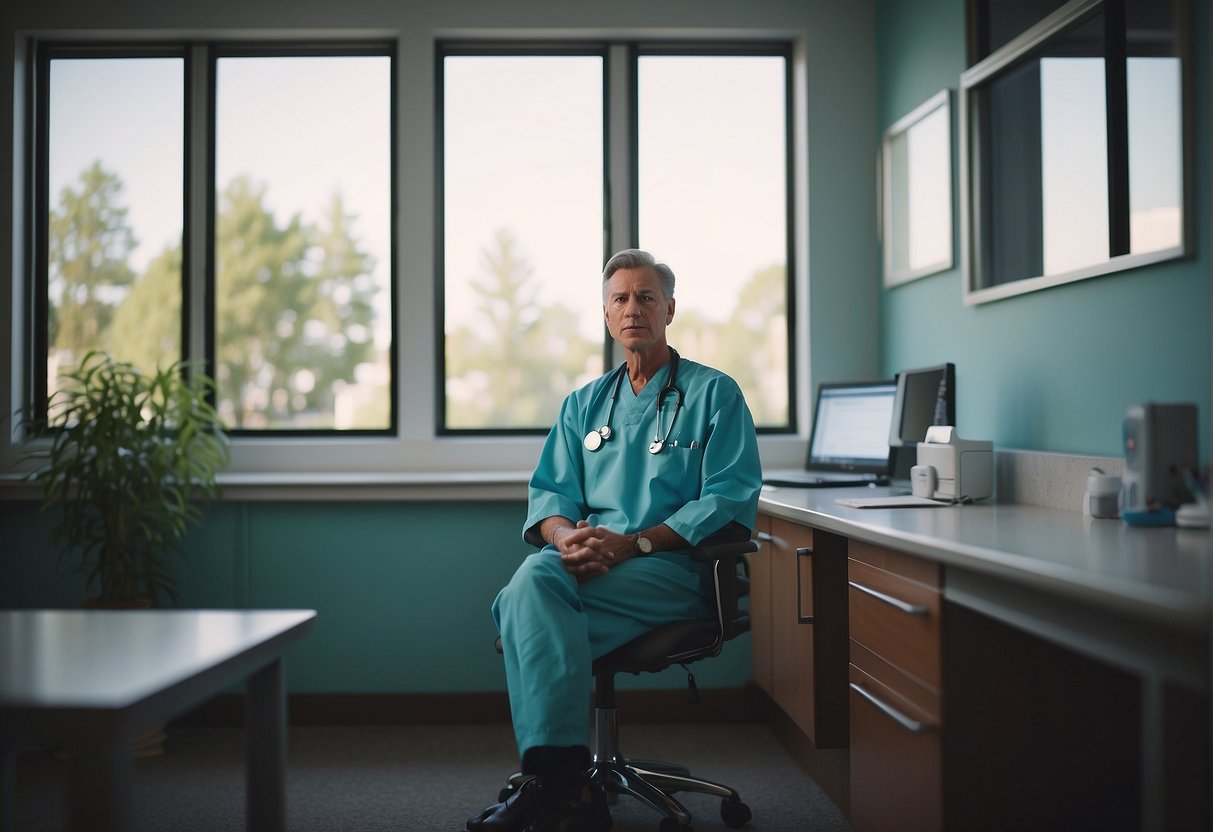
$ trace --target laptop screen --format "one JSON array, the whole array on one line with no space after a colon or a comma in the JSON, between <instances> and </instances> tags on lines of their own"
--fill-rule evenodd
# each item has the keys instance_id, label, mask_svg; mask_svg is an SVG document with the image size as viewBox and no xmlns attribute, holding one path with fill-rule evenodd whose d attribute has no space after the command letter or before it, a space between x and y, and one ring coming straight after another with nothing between
<instances>
[{"instance_id":1,"label":"laptop screen","mask_svg":"<svg viewBox=\"0 0 1213 832\"><path fill-rule=\"evenodd\" d=\"M823 383L819 386L807 467L883 474L887 472L889 456L889 434L897 385L891 381Z\"/></svg>"}]
</instances>

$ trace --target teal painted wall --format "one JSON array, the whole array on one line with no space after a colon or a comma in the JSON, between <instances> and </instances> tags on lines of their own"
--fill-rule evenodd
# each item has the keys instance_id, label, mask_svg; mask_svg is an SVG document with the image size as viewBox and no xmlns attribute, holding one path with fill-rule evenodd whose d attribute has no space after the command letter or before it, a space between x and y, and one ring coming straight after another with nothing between
<instances>
[{"instance_id":1,"label":"teal painted wall","mask_svg":"<svg viewBox=\"0 0 1213 832\"><path fill-rule=\"evenodd\" d=\"M1198 402L1202 413L1201 459L1209 460L1210 334L1209 175L1210 141L1209 3L1197 2L1194 133L1198 142L1193 183L1198 233L1193 258L1096 278L973 307L963 306L961 273L957 268L881 292L881 367L885 373L949 360L957 363L957 421L960 435L993 440L996 446L1068 453L1120 455L1121 423L1127 405L1140 401ZM877 0L876 61L879 133L941 89L957 90L965 67L964 0Z\"/></svg>"},{"instance_id":2,"label":"teal painted wall","mask_svg":"<svg viewBox=\"0 0 1213 832\"><path fill-rule=\"evenodd\" d=\"M521 540L524 503L273 503L251 502L214 505L203 523L190 532L176 570L183 608L310 608L319 611L312 633L287 653L287 688L293 692L450 692L505 690L504 673L492 643L496 635L490 612L492 600L531 548ZM81 579L62 568L47 542L54 516L40 513L35 502L0 502L0 608L77 607L86 593ZM695 667L697 682L704 687L737 686L749 678L749 642L744 636L730 644L722 657ZM685 684L685 673L676 670L620 680L620 687L678 687Z\"/></svg>"},{"instance_id":3,"label":"teal painted wall","mask_svg":"<svg viewBox=\"0 0 1213 832\"><path fill-rule=\"evenodd\" d=\"M832 3L816 3L815 15L833 15L822 23L833 36L815 45L807 70L807 106L808 272L808 297L799 314L808 314L808 367L798 366L799 378L810 394L821 381L850 378L870 378L876 374L880 358L877 315L879 299L879 251L873 246L877 180L872 138L876 131L875 102L874 6L860 2Z\"/></svg>"}]
</instances>

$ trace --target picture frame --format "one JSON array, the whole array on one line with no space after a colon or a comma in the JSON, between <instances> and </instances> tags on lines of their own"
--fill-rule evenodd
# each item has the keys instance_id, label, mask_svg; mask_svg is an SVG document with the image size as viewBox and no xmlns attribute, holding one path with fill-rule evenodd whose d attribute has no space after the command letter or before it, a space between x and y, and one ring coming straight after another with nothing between
<instances>
[{"instance_id":1,"label":"picture frame","mask_svg":"<svg viewBox=\"0 0 1213 832\"><path fill-rule=\"evenodd\" d=\"M953 134L951 89L943 89L884 131L881 150L881 216L884 286L888 288L952 268L954 264Z\"/></svg>"}]
</instances>

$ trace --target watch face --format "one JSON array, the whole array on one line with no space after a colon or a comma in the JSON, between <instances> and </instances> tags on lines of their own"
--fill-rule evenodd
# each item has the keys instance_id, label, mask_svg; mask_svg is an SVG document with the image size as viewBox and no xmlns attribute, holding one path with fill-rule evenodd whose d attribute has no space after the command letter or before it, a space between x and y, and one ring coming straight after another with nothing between
<instances>
[{"instance_id":1,"label":"watch face","mask_svg":"<svg viewBox=\"0 0 1213 832\"><path fill-rule=\"evenodd\" d=\"M653 549L652 543L646 536L639 536L637 539L637 546L640 552L644 554L650 554Z\"/></svg>"}]
</instances>

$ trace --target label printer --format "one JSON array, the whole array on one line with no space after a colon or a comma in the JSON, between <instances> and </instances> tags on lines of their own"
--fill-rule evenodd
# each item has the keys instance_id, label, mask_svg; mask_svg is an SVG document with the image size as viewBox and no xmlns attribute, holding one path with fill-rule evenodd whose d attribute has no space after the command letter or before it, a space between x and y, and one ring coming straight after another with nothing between
<instances>
[{"instance_id":1,"label":"label printer","mask_svg":"<svg viewBox=\"0 0 1213 832\"><path fill-rule=\"evenodd\" d=\"M992 442L987 440L966 440L957 436L953 426L929 426L924 440L917 445L917 464L910 470L912 494L921 497L945 501L972 501L991 497L993 489L993 453Z\"/></svg>"}]
</instances>

